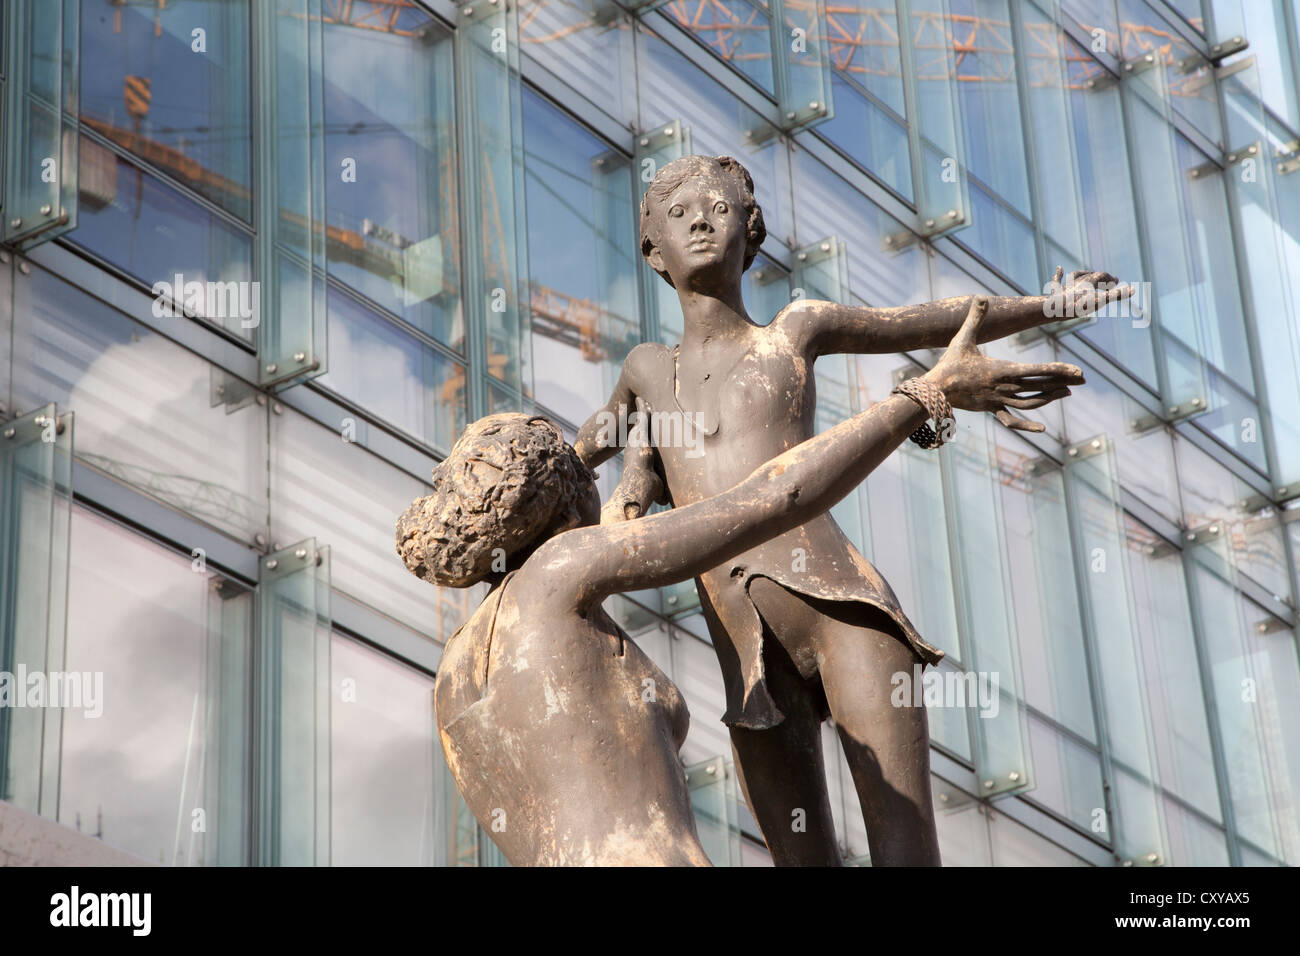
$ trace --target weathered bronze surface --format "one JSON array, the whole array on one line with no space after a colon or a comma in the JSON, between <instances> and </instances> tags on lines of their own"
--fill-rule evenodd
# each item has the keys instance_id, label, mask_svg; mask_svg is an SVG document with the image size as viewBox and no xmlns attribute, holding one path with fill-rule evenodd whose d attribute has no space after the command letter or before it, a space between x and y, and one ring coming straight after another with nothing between
<instances>
[{"instance_id":1,"label":"weathered bronze surface","mask_svg":"<svg viewBox=\"0 0 1300 956\"><path fill-rule=\"evenodd\" d=\"M856 551L830 516L820 512L798 527L766 539L698 575L696 584L726 685L728 726L747 801L778 864L839 864L824 773L819 724L829 715L835 721L863 807L873 865L940 863L930 792L927 721L924 709L889 705L890 676L943 656L917 633L885 579ZM581 428L575 449L593 467L616 452L608 422L642 405L653 415L678 413L698 424L699 443L657 444L652 465L633 466L606 512L610 518L643 514L661 485L676 508L711 499L813 434L816 395L812 367L818 356L836 353L893 352L940 347L957 333L970 300L961 297L899 308L863 308L803 299L790 303L766 326L751 321L741 297L741 278L764 238L764 224L748 172L731 158L688 156L659 168L640 207L641 250L648 263L677 291L685 319L683 342L677 350L648 342L631 351L610 401ZM971 344L960 367L988 391L948 396L954 407L992 411L1006 427L1039 432L1043 426L1016 417L1009 409L1032 409L1067 394L1079 371L1071 366L987 362ZM1059 269L1048 296L990 298L978 341L995 339L1069 315L1080 315L1132 293L1105 273L1074 273L1065 284ZM635 473L653 467L654 478Z\"/></svg>"},{"instance_id":2,"label":"weathered bronze surface","mask_svg":"<svg viewBox=\"0 0 1300 956\"><path fill-rule=\"evenodd\" d=\"M884 579L857 553L826 514L927 417L918 401L898 393L813 438L813 364L818 355L838 351L897 351L951 343L942 360L923 377L956 408L993 411L1010 427L1037 429L1005 409L1041 407L1084 380L1078 368L1061 363L1030 365L985 358L976 343L1049 321L1042 299L954 299L904 310L869 310L801 300L764 327L750 321L740 297L740 277L763 238L762 218L747 174L735 160L689 157L661 168L642 207L643 254L677 290L688 322L681 351L643 344L631 353L605 415L592 416L571 448L556 425L538 416L499 413L472 424L434 474L434 493L413 503L397 522L397 550L412 573L445 587L490 582L490 594L446 646L435 684L435 718L451 772L474 815L513 864L705 864L678 755L689 719L679 691L600 608L608 595L696 578L726 684L730 730L747 798L777 863L839 864L822 765L819 722L834 716L862 800L875 864L937 863L924 708L889 706L890 675L942 656L916 633ZM686 449L634 426L621 486L602 512L589 467L619 450L610 419L625 420L639 403L644 414L677 413L704 436ZM1080 297L1107 276L1091 273L1053 295ZM638 518L660 498L675 505L669 512Z\"/></svg>"}]
</instances>

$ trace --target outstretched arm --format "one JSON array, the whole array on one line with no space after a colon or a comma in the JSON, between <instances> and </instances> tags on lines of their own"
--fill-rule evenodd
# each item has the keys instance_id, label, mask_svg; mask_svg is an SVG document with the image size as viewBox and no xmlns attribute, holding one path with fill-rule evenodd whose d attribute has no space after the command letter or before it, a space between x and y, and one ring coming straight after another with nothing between
<instances>
[{"instance_id":1,"label":"outstretched arm","mask_svg":"<svg viewBox=\"0 0 1300 956\"><path fill-rule=\"evenodd\" d=\"M618 437L630 413L636 410L638 390L636 383L641 380L641 367L654 360L652 344L644 343L633 348L622 364L619 378L606 404L592 415L580 428L573 448L588 467L594 468L619 452Z\"/></svg>"},{"instance_id":2,"label":"outstretched arm","mask_svg":"<svg viewBox=\"0 0 1300 956\"><path fill-rule=\"evenodd\" d=\"M848 306L827 302L803 300L788 307L779 319L813 355L841 353L890 353L922 348L940 348L949 341L961 327L970 298L952 297L925 304L887 308ZM1057 269L1048 295L1019 297L989 297L989 314L977 338L980 344L1065 318L1085 316L1133 294L1132 286L1120 286L1114 276L1100 272L1075 272L1063 284L1061 268Z\"/></svg>"},{"instance_id":3,"label":"outstretched arm","mask_svg":"<svg viewBox=\"0 0 1300 956\"><path fill-rule=\"evenodd\" d=\"M574 529L548 541L528 562L556 600L565 600L581 613L611 593L661 586L689 578L790 529L829 509L862 481L902 441L924 421L925 413L910 397L893 395L770 461L730 490L689 506L634 521ZM1032 408L1069 393L1066 385L1083 381L1079 369L1061 363L1025 365L988 359L978 353L974 343L988 306L987 299L969 300L968 318L941 362L925 376L958 407L977 408L994 401ZM1036 392L1032 396L1016 397L1020 392Z\"/></svg>"}]
</instances>

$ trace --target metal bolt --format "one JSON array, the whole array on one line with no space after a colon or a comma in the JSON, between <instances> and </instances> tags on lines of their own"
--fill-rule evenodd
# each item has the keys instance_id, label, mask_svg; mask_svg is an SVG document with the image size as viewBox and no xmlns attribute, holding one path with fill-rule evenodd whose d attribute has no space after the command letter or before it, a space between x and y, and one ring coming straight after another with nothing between
<instances>
[{"instance_id":1,"label":"metal bolt","mask_svg":"<svg viewBox=\"0 0 1300 956\"><path fill-rule=\"evenodd\" d=\"M985 789L991 789L995 786L995 782L992 780L987 780L982 783Z\"/></svg>"},{"instance_id":2,"label":"metal bolt","mask_svg":"<svg viewBox=\"0 0 1300 956\"><path fill-rule=\"evenodd\" d=\"M796 113L792 111L786 112L786 118L789 120L794 120L796 117Z\"/></svg>"},{"instance_id":3,"label":"metal bolt","mask_svg":"<svg viewBox=\"0 0 1300 956\"><path fill-rule=\"evenodd\" d=\"M265 366L265 370L268 374L272 374L276 372L278 367L275 363L269 363Z\"/></svg>"},{"instance_id":4,"label":"metal bolt","mask_svg":"<svg viewBox=\"0 0 1300 956\"><path fill-rule=\"evenodd\" d=\"M264 535L260 533L256 533L254 537L255 543L259 546L264 546L266 540Z\"/></svg>"},{"instance_id":5,"label":"metal bolt","mask_svg":"<svg viewBox=\"0 0 1300 956\"><path fill-rule=\"evenodd\" d=\"M12 228L19 228L22 224L22 218L16 218L11 220L10 224Z\"/></svg>"},{"instance_id":6,"label":"metal bolt","mask_svg":"<svg viewBox=\"0 0 1300 956\"><path fill-rule=\"evenodd\" d=\"M305 362L306 357L306 353L302 351L297 351L299 352L295 352L293 357L296 362L301 363Z\"/></svg>"},{"instance_id":7,"label":"metal bolt","mask_svg":"<svg viewBox=\"0 0 1300 956\"><path fill-rule=\"evenodd\" d=\"M639 140L639 145L642 147L647 147L649 144L649 138L644 137Z\"/></svg>"},{"instance_id":8,"label":"metal bolt","mask_svg":"<svg viewBox=\"0 0 1300 956\"><path fill-rule=\"evenodd\" d=\"M51 206L48 204L43 204L40 208L40 213L46 216L50 215L51 211Z\"/></svg>"},{"instance_id":9,"label":"metal bolt","mask_svg":"<svg viewBox=\"0 0 1300 956\"><path fill-rule=\"evenodd\" d=\"M19 270L21 274L25 275L29 275L31 271L31 267L29 263L24 260L19 263Z\"/></svg>"},{"instance_id":10,"label":"metal bolt","mask_svg":"<svg viewBox=\"0 0 1300 956\"><path fill-rule=\"evenodd\" d=\"M706 769L706 773L709 775L716 775L717 771L715 765L709 765Z\"/></svg>"},{"instance_id":11,"label":"metal bolt","mask_svg":"<svg viewBox=\"0 0 1300 956\"><path fill-rule=\"evenodd\" d=\"M266 396L262 394L258 394L255 399L257 405L261 406L265 406L266 402Z\"/></svg>"},{"instance_id":12,"label":"metal bolt","mask_svg":"<svg viewBox=\"0 0 1300 956\"><path fill-rule=\"evenodd\" d=\"M1209 533L1213 534L1217 534L1219 530L1218 524L1214 524L1209 527Z\"/></svg>"},{"instance_id":13,"label":"metal bolt","mask_svg":"<svg viewBox=\"0 0 1300 956\"><path fill-rule=\"evenodd\" d=\"M932 228L935 224L935 219L927 219L924 224L926 228Z\"/></svg>"},{"instance_id":14,"label":"metal bolt","mask_svg":"<svg viewBox=\"0 0 1300 956\"><path fill-rule=\"evenodd\" d=\"M467 6L463 8L462 12L464 16L469 17L473 15L473 8L471 7Z\"/></svg>"},{"instance_id":15,"label":"metal bolt","mask_svg":"<svg viewBox=\"0 0 1300 956\"><path fill-rule=\"evenodd\" d=\"M1171 415L1177 414L1178 410L1178 406L1169 406L1168 413Z\"/></svg>"},{"instance_id":16,"label":"metal bolt","mask_svg":"<svg viewBox=\"0 0 1300 956\"><path fill-rule=\"evenodd\" d=\"M822 252L829 252L831 247L829 243L823 242L819 247Z\"/></svg>"},{"instance_id":17,"label":"metal bolt","mask_svg":"<svg viewBox=\"0 0 1300 956\"><path fill-rule=\"evenodd\" d=\"M1191 403L1192 407L1198 408L1203 405L1203 400L1199 397L1193 399Z\"/></svg>"},{"instance_id":18,"label":"metal bolt","mask_svg":"<svg viewBox=\"0 0 1300 956\"><path fill-rule=\"evenodd\" d=\"M678 603L678 598L676 595L672 595L667 598L667 603L670 605L674 605Z\"/></svg>"},{"instance_id":19,"label":"metal bolt","mask_svg":"<svg viewBox=\"0 0 1300 956\"><path fill-rule=\"evenodd\" d=\"M0 264L8 264L10 261L10 257L6 252L0 251Z\"/></svg>"},{"instance_id":20,"label":"metal bolt","mask_svg":"<svg viewBox=\"0 0 1300 956\"><path fill-rule=\"evenodd\" d=\"M1188 541L1195 541L1198 535L1194 532L1189 532L1186 536Z\"/></svg>"},{"instance_id":21,"label":"metal bolt","mask_svg":"<svg viewBox=\"0 0 1300 956\"><path fill-rule=\"evenodd\" d=\"M820 105L818 101L813 101L809 103L809 108L814 111L820 110Z\"/></svg>"},{"instance_id":22,"label":"metal bolt","mask_svg":"<svg viewBox=\"0 0 1300 956\"><path fill-rule=\"evenodd\" d=\"M1278 488L1278 496L1286 496L1289 492L1289 486L1283 486Z\"/></svg>"},{"instance_id":23,"label":"metal bolt","mask_svg":"<svg viewBox=\"0 0 1300 956\"><path fill-rule=\"evenodd\" d=\"M1077 457L1079 453L1078 447L1072 447L1067 450L1067 457Z\"/></svg>"},{"instance_id":24,"label":"metal bolt","mask_svg":"<svg viewBox=\"0 0 1300 956\"><path fill-rule=\"evenodd\" d=\"M295 557L300 560L304 560L308 555L307 549L303 548L298 548L295 552Z\"/></svg>"},{"instance_id":25,"label":"metal bolt","mask_svg":"<svg viewBox=\"0 0 1300 956\"><path fill-rule=\"evenodd\" d=\"M1157 853L1151 853L1147 855L1146 859L1148 863L1154 864L1158 862L1160 858Z\"/></svg>"},{"instance_id":26,"label":"metal bolt","mask_svg":"<svg viewBox=\"0 0 1300 956\"><path fill-rule=\"evenodd\" d=\"M665 127L664 131L664 135L668 137L672 137L675 131L673 127Z\"/></svg>"},{"instance_id":27,"label":"metal bolt","mask_svg":"<svg viewBox=\"0 0 1300 956\"><path fill-rule=\"evenodd\" d=\"M806 252L798 252L797 257L798 261L802 262L807 260L808 257Z\"/></svg>"},{"instance_id":28,"label":"metal bolt","mask_svg":"<svg viewBox=\"0 0 1300 956\"><path fill-rule=\"evenodd\" d=\"M269 570L275 570L278 566L278 560L273 558L267 561L266 566Z\"/></svg>"},{"instance_id":29,"label":"metal bolt","mask_svg":"<svg viewBox=\"0 0 1300 956\"><path fill-rule=\"evenodd\" d=\"M1103 446L1099 439L1094 439L1090 444L1093 449L1099 449Z\"/></svg>"},{"instance_id":30,"label":"metal bolt","mask_svg":"<svg viewBox=\"0 0 1300 956\"><path fill-rule=\"evenodd\" d=\"M947 218L955 220L959 217L959 213L956 209L952 209L947 212Z\"/></svg>"},{"instance_id":31,"label":"metal bolt","mask_svg":"<svg viewBox=\"0 0 1300 956\"><path fill-rule=\"evenodd\" d=\"M11 439L15 437L16 433L16 429L11 427L5 430L4 435L6 439Z\"/></svg>"},{"instance_id":32,"label":"metal bolt","mask_svg":"<svg viewBox=\"0 0 1300 956\"><path fill-rule=\"evenodd\" d=\"M1019 772L1013 771L1008 775L1011 782L1017 782L1020 780L1020 776Z\"/></svg>"},{"instance_id":33,"label":"metal bolt","mask_svg":"<svg viewBox=\"0 0 1300 956\"><path fill-rule=\"evenodd\" d=\"M276 402L272 406L273 413L278 415L283 414L283 407L280 403Z\"/></svg>"}]
</instances>

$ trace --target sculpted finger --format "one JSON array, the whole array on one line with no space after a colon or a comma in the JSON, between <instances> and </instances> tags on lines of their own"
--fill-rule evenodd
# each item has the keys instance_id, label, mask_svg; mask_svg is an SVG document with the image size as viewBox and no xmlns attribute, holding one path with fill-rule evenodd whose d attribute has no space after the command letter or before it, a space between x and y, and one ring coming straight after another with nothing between
<instances>
[{"instance_id":1,"label":"sculpted finger","mask_svg":"<svg viewBox=\"0 0 1300 956\"><path fill-rule=\"evenodd\" d=\"M1005 382L1022 382L1029 386L1043 380L1056 378L1065 384L1083 384L1085 380L1082 371L1078 366L1065 362L1034 363L1004 362L996 371L997 380Z\"/></svg>"},{"instance_id":2,"label":"sculpted finger","mask_svg":"<svg viewBox=\"0 0 1300 956\"><path fill-rule=\"evenodd\" d=\"M1045 426L1040 423L1016 417L1003 408L995 413L996 417L1002 424L1011 429L1040 433L1045 431Z\"/></svg>"},{"instance_id":3,"label":"sculpted finger","mask_svg":"<svg viewBox=\"0 0 1300 956\"><path fill-rule=\"evenodd\" d=\"M962 326L949 345L949 349L972 349L976 346L978 339L978 332L983 323L989 309L989 301L987 297L978 295L972 297L970 306L966 317Z\"/></svg>"},{"instance_id":4,"label":"sculpted finger","mask_svg":"<svg viewBox=\"0 0 1300 956\"><path fill-rule=\"evenodd\" d=\"M1065 397L1071 394L1070 389L1062 387L1048 391L1036 396L1024 397L1007 397L1002 399L1005 405L1013 408L1024 409L1035 409L1054 401Z\"/></svg>"},{"instance_id":5,"label":"sculpted finger","mask_svg":"<svg viewBox=\"0 0 1300 956\"><path fill-rule=\"evenodd\" d=\"M1064 274L1063 266L1058 265L1056 268L1052 278L1052 286L1057 289L1061 286Z\"/></svg>"}]
</instances>

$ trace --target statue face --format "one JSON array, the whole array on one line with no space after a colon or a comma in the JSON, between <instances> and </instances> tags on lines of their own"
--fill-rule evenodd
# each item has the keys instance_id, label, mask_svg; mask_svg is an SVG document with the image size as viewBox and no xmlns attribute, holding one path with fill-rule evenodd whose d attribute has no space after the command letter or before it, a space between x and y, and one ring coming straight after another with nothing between
<instances>
[{"instance_id":1,"label":"statue face","mask_svg":"<svg viewBox=\"0 0 1300 956\"><path fill-rule=\"evenodd\" d=\"M738 284L743 273L747 242L747 218L742 202L740 183L719 168L686 181L664 200L651 203L654 247L646 258L654 269L667 272L677 289L710 292Z\"/></svg>"}]
</instances>

